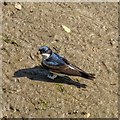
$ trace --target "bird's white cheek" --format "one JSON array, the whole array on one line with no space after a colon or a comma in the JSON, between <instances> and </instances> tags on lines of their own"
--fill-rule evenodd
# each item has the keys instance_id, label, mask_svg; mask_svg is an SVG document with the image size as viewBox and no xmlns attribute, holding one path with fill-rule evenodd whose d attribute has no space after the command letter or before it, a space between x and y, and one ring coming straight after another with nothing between
<instances>
[{"instance_id":1,"label":"bird's white cheek","mask_svg":"<svg viewBox=\"0 0 120 120\"><path fill-rule=\"evenodd\" d=\"M43 59L48 59L50 56L50 54L44 53L42 55Z\"/></svg>"}]
</instances>

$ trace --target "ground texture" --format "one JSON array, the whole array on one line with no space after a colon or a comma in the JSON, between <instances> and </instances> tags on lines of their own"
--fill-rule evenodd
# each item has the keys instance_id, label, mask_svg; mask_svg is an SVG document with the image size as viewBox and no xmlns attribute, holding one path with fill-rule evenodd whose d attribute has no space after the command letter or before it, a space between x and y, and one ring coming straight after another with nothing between
<instances>
[{"instance_id":1,"label":"ground texture","mask_svg":"<svg viewBox=\"0 0 120 120\"><path fill-rule=\"evenodd\" d=\"M67 118L76 117L88 118L105 117L117 117L118 115L117 104L119 95L117 90L118 86L118 80L117 76L118 70L118 56L117 52L118 46L117 42L118 36L118 7L117 3L20 3L21 7L15 5L15 3L2 3L3 17L3 29L2 40L3 44L2 48L3 64L2 63L3 69L3 116L11 118L12 117L27 117L31 117L38 118L42 117L46 118L53 117ZM58 53L64 56L74 64L78 66L82 69L88 72L96 73L96 79L93 81L78 77L59 77L55 80L51 80L46 77L48 71L44 70L40 65L41 57L38 52L38 46L42 45L46 45L50 47L53 51ZM62 27L62 25L67 26L71 31L70 33L66 32Z\"/></svg>"}]
</instances>

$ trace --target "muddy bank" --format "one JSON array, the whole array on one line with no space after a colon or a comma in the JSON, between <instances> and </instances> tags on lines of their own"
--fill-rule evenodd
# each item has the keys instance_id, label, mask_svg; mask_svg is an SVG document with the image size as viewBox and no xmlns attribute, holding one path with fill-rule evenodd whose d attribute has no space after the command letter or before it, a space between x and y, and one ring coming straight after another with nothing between
<instances>
[{"instance_id":1,"label":"muddy bank","mask_svg":"<svg viewBox=\"0 0 120 120\"><path fill-rule=\"evenodd\" d=\"M2 33L3 41L2 51L3 61L3 97L4 101L3 110L3 116L10 117L54 117L82 117L84 118L89 117L93 118L100 117L102 118L107 117L117 117L118 113L117 107L118 97L117 91L118 85L117 71L118 61L117 50L118 46L117 41L117 33L118 29L117 18L117 3L20 3L21 9L17 10L14 3L8 3L2 5L3 13L3 35ZM55 80L51 80L46 77L47 71L40 67L41 56L39 54L37 49L38 45L47 45L50 47L56 52L64 56L68 59L73 63L86 71L95 73L96 77L95 81L91 81L78 77L72 77L68 78L64 77L60 77ZM60 26L65 25L72 31L68 33Z\"/></svg>"}]
</instances>

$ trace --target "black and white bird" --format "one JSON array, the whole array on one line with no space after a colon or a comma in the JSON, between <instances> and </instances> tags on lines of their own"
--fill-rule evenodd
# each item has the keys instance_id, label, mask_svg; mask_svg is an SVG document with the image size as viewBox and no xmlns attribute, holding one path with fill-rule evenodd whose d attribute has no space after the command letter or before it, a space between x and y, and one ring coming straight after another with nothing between
<instances>
[{"instance_id":1,"label":"black and white bird","mask_svg":"<svg viewBox=\"0 0 120 120\"><path fill-rule=\"evenodd\" d=\"M62 74L63 75L75 76L79 76L87 79L93 80L95 78L95 74L89 73L88 73L84 71L78 67L72 64L65 58L53 52L52 51L48 46L42 46L40 47L39 48L40 53L42 56L42 61L41 63L43 67L49 70L51 74L48 75L48 78L53 79L55 79L57 76Z\"/></svg>"}]
</instances>

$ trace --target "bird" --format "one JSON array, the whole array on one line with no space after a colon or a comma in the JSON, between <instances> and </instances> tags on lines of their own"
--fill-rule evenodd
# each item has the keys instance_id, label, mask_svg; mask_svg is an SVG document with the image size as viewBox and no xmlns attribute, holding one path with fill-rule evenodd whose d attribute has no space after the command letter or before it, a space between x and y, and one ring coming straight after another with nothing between
<instances>
[{"instance_id":1,"label":"bird","mask_svg":"<svg viewBox=\"0 0 120 120\"><path fill-rule=\"evenodd\" d=\"M95 79L95 74L86 72L75 65L73 64L64 57L52 51L52 49L51 49L47 46L40 46L39 45L38 50L42 56L42 59L41 64L43 67L44 68L50 71L50 74L47 75L48 78L53 79L57 78L57 76L67 76L65 75L70 76L77 76L91 80Z\"/></svg>"}]
</instances>

